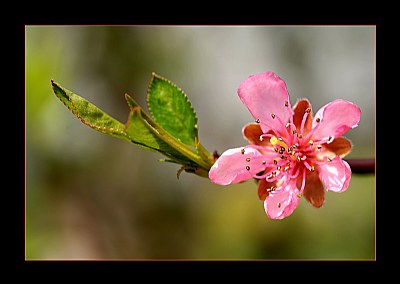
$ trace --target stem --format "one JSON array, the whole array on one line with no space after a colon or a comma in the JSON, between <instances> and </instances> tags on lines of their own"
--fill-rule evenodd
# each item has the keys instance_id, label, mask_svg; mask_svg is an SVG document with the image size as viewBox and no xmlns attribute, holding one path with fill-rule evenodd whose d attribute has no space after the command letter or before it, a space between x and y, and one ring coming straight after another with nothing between
<instances>
[{"instance_id":1,"label":"stem","mask_svg":"<svg viewBox=\"0 0 400 284\"><path fill-rule=\"evenodd\" d=\"M367 174L371 173L375 174L375 159L363 158L360 158L356 159L348 159L346 160L350 166L352 170L353 173L360 174Z\"/></svg>"}]
</instances>

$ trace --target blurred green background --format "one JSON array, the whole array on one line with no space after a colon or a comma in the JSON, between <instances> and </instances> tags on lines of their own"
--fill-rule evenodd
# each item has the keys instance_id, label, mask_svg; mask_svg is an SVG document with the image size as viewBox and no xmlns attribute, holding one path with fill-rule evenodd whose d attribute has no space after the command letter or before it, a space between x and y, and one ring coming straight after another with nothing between
<instances>
[{"instance_id":1,"label":"blurred green background","mask_svg":"<svg viewBox=\"0 0 400 284\"><path fill-rule=\"evenodd\" d=\"M158 162L161 156L87 127L68 111L52 92L51 79L90 101L121 122L126 122L129 111L123 96L126 91L145 107L146 92L152 71L167 78L185 91L197 112L201 143L210 151L218 150L221 154L226 149L245 145L240 129L253 119L236 94L241 82L251 74L267 71L274 71L286 82L293 105L298 98L308 97L315 113L320 107L336 98L350 100L360 106L363 112L359 126L344 135L354 143L353 151L347 158L373 158L375 154L375 26L26 26L26 259L318 259L375 259L375 175L353 175L349 188L343 193L328 192L323 208L315 209L303 198L294 213L284 220L271 220L267 218L253 181L225 187L213 184L207 179L184 173L177 179L178 165Z\"/></svg>"}]
</instances>

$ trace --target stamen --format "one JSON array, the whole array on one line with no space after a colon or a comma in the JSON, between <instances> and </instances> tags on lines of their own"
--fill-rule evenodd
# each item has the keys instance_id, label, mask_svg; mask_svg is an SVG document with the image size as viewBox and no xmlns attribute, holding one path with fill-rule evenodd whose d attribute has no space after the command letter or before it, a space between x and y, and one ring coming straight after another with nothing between
<instances>
[{"instance_id":1,"label":"stamen","mask_svg":"<svg viewBox=\"0 0 400 284\"><path fill-rule=\"evenodd\" d=\"M300 191L300 193L302 193L305 187L306 173L305 169L303 172L303 174L302 183Z\"/></svg>"},{"instance_id":2,"label":"stamen","mask_svg":"<svg viewBox=\"0 0 400 284\"><path fill-rule=\"evenodd\" d=\"M241 151L243 155L246 148L251 148L262 151L264 153L270 153L272 157L273 156L276 156L272 149L258 145L253 144L247 145L246 145ZM276 150L274 148L275 152L276 152L280 149Z\"/></svg>"},{"instance_id":3,"label":"stamen","mask_svg":"<svg viewBox=\"0 0 400 284\"><path fill-rule=\"evenodd\" d=\"M246 170L249 171L250 171L250 166L246 166Z\"/></svg>"},{"instance_id":4,"label":"stamen","mask_svg":"<svg viewBox=\"0 0 400 284\"><path fill-rule=\"evenodd\" d=\"M256 119L255 123L256 121L256 123L260 123L260 119Z\"/></svg>"},{"instance_id":5,"label":"stamen","mask_svg":"<svg viewBox=\"0 0 400 284\"><path fill-rule=\"evenodd\" d=\"M314 171L316 169L314 167L314 170L313 169L313 167L309 165L310 164L306 161L304 161L303 165L304 163L304 165L309 171Z\"/></svg>"},{"instance_id":6,"label":"stamen","mask_svg":"<svg viewBox=\"0 0 400 284\"><path fill-rule=\"evenodd\" d=\"M250 157L246 158L246 161L249 162L250 162Z\"/></svg>"},{"instance_id":7,"label":"stamen","mask_svg":"<svg viewBox=\"0 0 400 284\"><path fill-rule=\"evenodd\" d=\"M303 133L306 120L308 116L311 111L311 108L307 108L303 116L303 118L301 123L300 132Z\"/></svg>"},{"instance_id":8,"label":"stamen","mask_svg":"<svg viewBox=\"0 0 400 284\"><path fill-rule=\"evenodd\" d=\"M300 167L298 167L297 170L294 175L291 176L292 179L297 178L300 172Z\"/></svg>"},{"instance_id":9,"label":"stamen","mask_svg":"<svg viewBox=\"0 0 400 284\"><path fill-rule=\"evenodd\" d=\"M266 137L274 137L274 135L272 134L266 133L261 135L260 136L260 141L263 141L263 138Z\"/></svg>"},{"instance_id":10,"label":"stamen","mask_svg":"<svg viewBox=\"0 0 400 284\"><path fill-rule=\"evenodd\" d=\"M285 107L288 107L289 105L288 101L285 101Z\"/></svg>"},{"instance_id":11,"label":"stamen","mask_svg":"<svg viewBox=\"0 0 400 284\"><path fill-rule=\"evenodd\" d=\"M241 149L241 154L245 155L243 154L245 154L245 149Z\"/></svg>"},{"instance_id":12,"label":"stamen","mask_svg":"<svg viewBox=\"0 0 400 284\"><path fill-rule=\"evenodd\" d=\"M316 119L317 124L318 123L320 122L320 118L318 116Z\"/></svg>"},{"instance_id":13,"label":"stamen","mask_svg":"<svg viewBox=\"0 0 400 284\"><path fill-rule=\"evenodd\" d=\"M277 204L278 209L279 208L281 207L281 203L279 201Z\"/></svg>"},{"instance_id":14,"label":"stamen","mask_svg":"<svg viewBox=\"0 0 400 284\"><path fill-rule=\"evenodd\" d=\"M274 120L276 116L274 113L273 114L272 112L271 116Z\"/></svg>"}]
</instances>

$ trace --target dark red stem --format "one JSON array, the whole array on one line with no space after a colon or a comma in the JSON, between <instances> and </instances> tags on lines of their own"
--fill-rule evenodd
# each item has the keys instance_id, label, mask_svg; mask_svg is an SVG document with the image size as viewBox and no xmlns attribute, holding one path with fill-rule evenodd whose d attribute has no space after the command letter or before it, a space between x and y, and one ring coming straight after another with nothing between
<instances>
[{"instance_id":1,"label":"dark red stem","mask_svg":"<svg viewBox=\"0 0 400 284\"><path fill-rule=\"evenodd\" d=\"M361 174L366 174L371 173L375 174L375 159L370 159L361 158L357 159L346 159L352 170L352 173Z\"/></svg>"}]
</instances>

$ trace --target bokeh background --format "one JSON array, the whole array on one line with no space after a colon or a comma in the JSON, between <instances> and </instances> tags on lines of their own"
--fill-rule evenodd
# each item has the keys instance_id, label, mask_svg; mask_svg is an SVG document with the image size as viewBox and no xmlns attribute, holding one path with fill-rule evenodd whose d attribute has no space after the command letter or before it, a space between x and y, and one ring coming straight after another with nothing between
<instances>
[{"instance_id":1,"label":"bokeh background","mask_svg":"<svg viewBox=\"0 0 400 284\"><path fill-rule=\"evenodd\" d=\"M320 107L336 98L348 99L360 106L363 112L359 126L344 135L354 143L353 152L346 158L374 158L375 151L375 26L40 26L26 26L26 259L135 259L139 260L166 259L226 260L245 259L333 259L366 260L375 258L375 175L354 173L348 190L343 193L328 192L323 208L315 209L303 198L294 213L284 220L271 220L267 218L253 181L225 187L213 184L208 179L185 173L177 179L178 165L158 162L162 155L146 151L128 142L97 132L83 124L65 108L52 92L51 79L90 101L121 122L126 122L129 111L123 96L126 91L145 107L146 93L152 71L167 78L185 91L197 112L200 141L210 151L220 151L246 144L241 133L242 126L254 120L237 95L237 87L248 75L266 71L274 71L286 82L293 105L298 98L308 97L315 113Z\"/></svg>"}]
</instances>

